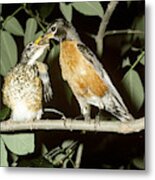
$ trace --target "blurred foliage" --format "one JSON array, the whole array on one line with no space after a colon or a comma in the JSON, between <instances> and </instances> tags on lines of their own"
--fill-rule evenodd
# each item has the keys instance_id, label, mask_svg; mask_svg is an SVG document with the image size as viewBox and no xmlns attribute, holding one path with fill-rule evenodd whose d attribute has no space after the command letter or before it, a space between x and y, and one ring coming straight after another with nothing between
<instances>
[{"instance_id":1,"label":"blurred foliage","mask_svg":"<svg viewBox=\"0 0 155 180\"><path fill-rule=\"evenodd\" d=\"M38 5L38 10L39 16L40 16L44 19L46 19L52 12L55 6L55 4L53 3L48 4L50 3L41 3L39 4Z\"/></svg>"},{"instance_id":2,"label":"blurred foliage","mask_svg":"<svg viewBox=\"0 0 155 180\"><path fill-rule=\"evenodd\" d=\"M6 18L4 25L3 23L3 28L7 31L14 35L21 36L25 35L24 34L23 28L22 27L19 22L15 17L9 16Z\"/></svg>"},{"instance_id":3,"label":"blurred foliage","mask_svg":"<svg viewBox=\"0 0 155 180\"><path fill-rule=\"evenodd\" d=\"M0 114L0 121L7 119L10 114L10 109L7 107L5 106L1 109Z\"/></svg>"},{"instance_id":4,"label":"blurred foliage","mask_svg":"<svg viewBox=\"0 0 155 180\"><path fill-rule=\"evenodd\" d=\"M132 69L139 63L141 63L142 59L144 59L144 52L142 52L137 58L137 59L133 65L130 65L129 58L127 64L130 68L124 76L122 80L122 82L124 89L126 92L128 96L128 101L132 106L134 108L135 112L139 110L143 104L144 100L144 91L142 83L140 77L136 71ZM125 67L125 64L124 65Z\"/></svg>"},{"instance_id":5,"label":"blurred foliage","mask_svg":"<svg viewBox=\"0 0 155 180\"><path fill-rule=\"evenodd\" d=\"M90 16L98 16L102 18L103 14L103 12L104 12L102 7L100 3L101 2L84 2L86 3L80 2L75 2L71 4L73 5L72 6L79 12L85 15Z\"/></svg>"},{"instance_id":6,"label":"blurred foliage","mask_svg":"<svg viewBox=\"0 0 155 180\"><path fill-rule=\"evenodd\" d=\"M79 135L76 141L67 141L67 145L62 144L62 138L65 138L65 132L60 136L59 134L53 139L54 133L52 131L52 136L46 132L46 136L39 132L39 143L35 142L34 134L10 134L1 136L1 154L3 154L0 160L2 166L22 166L55 167L74 167L74 164L77 145L77 140L84 141L85 146L85 150L82 156L83 160L80 167L89 168L106 168L129 169L144 169L144 154L144 142L143 131L141 135L125 136L123 140L116 135L104 134L94 134L81 136ZM108 2L75 2L67 3L64 2L60 3L45 3L23 4L14 4L16 5L4 4L0 5L0 19L1 23L0 36L0 51L1 55L0 66L0 74L2 78L6 75L8 71L18 63L23 49L26 44L31 41L42 35L49 23L56 18L64 18L74 24L82 38L81 38L95 53L96 47L96 43L93 38L97 33L101 19L106 9ZM144 31L144 1L127 1L125 2L119 2L108 24L107 31L116 30L133 30L133 33L119 33L107 35L104 40L104 53L101 59L101 62L107 70L114 83L122 95L131 112L136 117L144 116L144 70L145 66ZM52 48L41 57L40 61L45 60L49 66L54 93L55 95L52 102L46 106L56 106L61 109L63 109L65 113L71 117L75 117L79 112L78 106L74 97L68 85L62 81L60 70L58 63L59 51L59 45L52 42ZM7 119L10 111L7 107L1 106L0 116L0 120ZM38 156L34 155L39 147L45 144L49 146L50 152L44 147L44 153L39 152ZM75 138L73 132L68 137ZM127 142L131 145L126 149L125 147ZM10 153L14 154L10 160ZM112 143L112 148L107 145ZM119 162L117 163L118 156L120 156ZM70 148L74 144L75 149ZM105 147L109 148L106 153ZM110 158L107 161L106 157ZM139 150L141 155L139 157ZM117 143L114 142L118 139ZM47 138L41 138L45 136ZM124 159L122 161L122 155ZM58 140L60 138L60 143ZM26 154L31 153L31 155Z\"/></svg>"},{"instance_id":7,"label":"blurred foliage","mask_svg":"<svg viewBox=\"0 0 155 180\"><path fill-rule=\"evenodd\" d=\"M7 155L9 151L12 153L14 153L16 155L26 155L33 152L35 147L34 142L34 134L32 133L27 133L25 134L22 133L18 134L1 134L0 138L1 146L1 153L2 151L0 158L1 166L7 166L8 164L8 155Z\"/></svg>"},{"instance_id":8,"label":"blurred foliage","mask_svg":"<svg viewBox=\"0 0 155 180\"><path fill-rule=\"evenodd\" d=\"M29 42L34 40L36 31L37 31L37 23L35 19L33 18L29 18L26 22L26 27L24 39L24 45L28 44Z\"/></svg>"},{"instance_id":9,"label":"blurred foliage","mask_svg":"<svg viewBox=\"0 0 155 180\"><path fill-rule=\"evenodd\" d=\"M1 67L0 72L2 76L6 75L6 74L11 67L14 67L17 62L17 46L14 39L13 38L10 33L6 31L0 30L1 38L1 46L0 44L1 52Z\"/></svg>"},{"instance_id":10,"label":"blurred foliage","mask_svg":"<svg viewBox=\"0 0 155 180\"><path fill-rule=\"evenodd\" d=\"M71 167L75 167L75 163L73 159L73 157L77 150L77 142L72 140L67 140L63 142L61 146L57 146L57 147L48 152L48 151L42 156L54 166L52 167L61 167L66 168L68 167L68 163Z\"/></svg>"},{"instance_id":11,"label":"blurred foliage","mask_svg":"<svg viewBox=\"0 0 155 180\"><path fill-rule=\"evenodd\" d=\"M9 166L8 159L8 154L7 150L5 146L5 144L1 137L0 138L0 154L1 152L0 161L0 166L3 167L4 166L5 167Z\"/></svg>"},{"instance_id":12,"label":"blurred foliage","mask_svg":"<svg viewBox=\"0 0 155 180\"><path fill-rule=\"evenodd\" d=\"M71 4L61 3L60 4L60 9L63 15L66 19L66 21L67 19L70 23L72 19L72 8Z\"/></svg>"}]
</instances>

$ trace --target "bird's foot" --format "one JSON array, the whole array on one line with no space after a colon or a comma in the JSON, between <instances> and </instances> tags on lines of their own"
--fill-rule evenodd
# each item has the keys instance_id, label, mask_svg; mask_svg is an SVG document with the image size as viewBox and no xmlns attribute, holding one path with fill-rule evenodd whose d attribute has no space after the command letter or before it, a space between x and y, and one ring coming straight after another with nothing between
<instances>
[{"instance_id":1,"label":"bird's foot","mask_svg":"<svg viewBox=\"0 0 155 180\"><path fill-rule=\"evenodd\" d=\"M45 108L44 111L46 112L50 112L55 113L61 116L61 119L65 119L63 120L67 119L63 112L60 111L56 109L52 108Z\"/></svg>"},{"instance_id":2,"label":"bird's foot","mask_svg":"<svg viewBox=\"0 0 155 180\"><path fill-rule=\"evenodd\" d=\"M84 116L83 115L79 115L73 118L76 120L83 120L84 118Z\"/></svg>"},{"instance_id":3,"label":"bird's foot","mask_svg":"<svg viewBox=\"0 0 155 180\"><path fill-rule=\"evenodd\" d=\"M100 122L101 118L100 120L100 114L98 113L95 118L94 123L95 131L97 131L97 127L100 126Z\"/></svg>"},{"instance_id":4,"label":"bird's foot","mask_svg":"<svg viewBox=\"0 0 155 180\"><path fill-rule=\"evenodd\" d=\"M85 116L84 119L84 121L90 123L91 121L91 117L89 116Z\"/></svg>"}]
</instances>

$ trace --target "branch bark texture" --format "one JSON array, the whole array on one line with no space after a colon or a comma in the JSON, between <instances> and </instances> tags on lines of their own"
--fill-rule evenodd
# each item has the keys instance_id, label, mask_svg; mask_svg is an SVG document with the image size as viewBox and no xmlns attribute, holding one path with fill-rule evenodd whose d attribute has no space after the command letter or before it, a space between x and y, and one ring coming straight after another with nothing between
<instances>
[{"instance_id":1,"label":"branch bark texture","mask_svg":"<svg viewBox=\"0 0 155 180\"><path fill-rule=\"evenodd\" d=\"M98 122L92 119L90 122L87 122L83 120L73 120L69 119L61 120L42 120L31 122L20 122L6 121L0 123L1 131L2 132L10 132L28 130L30 131L35 130L71 130L69 131L77 130L84 131L105 132L113 132L117 133L126 134L130 133L139 132L145 128L144 124L144 118L142 118L135 120L126 122L126 123L118 121L102 121Z\"/></svg>"},{"instance_id":2,"label":"branch bark texture","mask_svg":"<svg viewBox=\"0 0 155 180\"><path fill-rule=\"evenodd\" d=\"M103 53L103 40L105 32L106 29L112 14L116 7L118 3L118 1L110 1L108 5L104 15L102 19L101 20L101 21L98 32L95 39L96 41L97 49L97 53L99 57L101 57Z\"/></svg>"}]
</instances>

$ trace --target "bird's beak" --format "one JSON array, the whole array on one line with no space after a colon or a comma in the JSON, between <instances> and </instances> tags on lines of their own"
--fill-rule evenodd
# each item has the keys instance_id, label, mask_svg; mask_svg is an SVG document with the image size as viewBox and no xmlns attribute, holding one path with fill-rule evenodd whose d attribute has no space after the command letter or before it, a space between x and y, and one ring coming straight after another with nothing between
<instances>
[{"instance_id":1,"label":"bird's beak","mask_svg":"<svg viewBox=\"0 0 155 180\"><path fill-rule=\"evenodd\" d=\"M47 33L37 38L34 43L37 45L40 45L49 44L49 40L53 38L54 35L51 33Z\"/></svg>"},{"instance_id":2,"label":"bird's beak","mask_svg":"<svg viewBox=\"0 0 155 180\"><path fill-rule=\"evenodd\" d=\"M49 40L53 38L54 36L54 34L50 32L47 32L45 35L44 34L45 38Z\"/></svg>"},{"instance_id":3,"label":"bird's beak","mask_svg":"<svg viewBox=\"0 0 155 180\"><path fill-rule=\"evenodd\" d=\"M35 40L34 44L39 45L42 40L42 36L40 36Z\"/></svg>"}]
</instances>

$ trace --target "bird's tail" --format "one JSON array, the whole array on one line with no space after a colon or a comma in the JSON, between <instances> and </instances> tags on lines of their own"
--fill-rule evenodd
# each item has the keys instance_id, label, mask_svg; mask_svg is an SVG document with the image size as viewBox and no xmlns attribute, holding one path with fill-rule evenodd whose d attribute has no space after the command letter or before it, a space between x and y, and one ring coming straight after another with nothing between
<instances>
[{"instance_id":1,"label":"bird's tail","mask_svg":"<svg viewBox=\"0 0 155 180\"><path fill-rule=\"evenodd\" d=\"M117 100L117 97L110 93L107 93L103 98L104 106L105 110L109 112L121 121L124 122L129 121L134 119L132 115L129 112L124 103L122 104L123 101L121 100L120 102L118 98Z\"/></svg>"}]
</instances>

